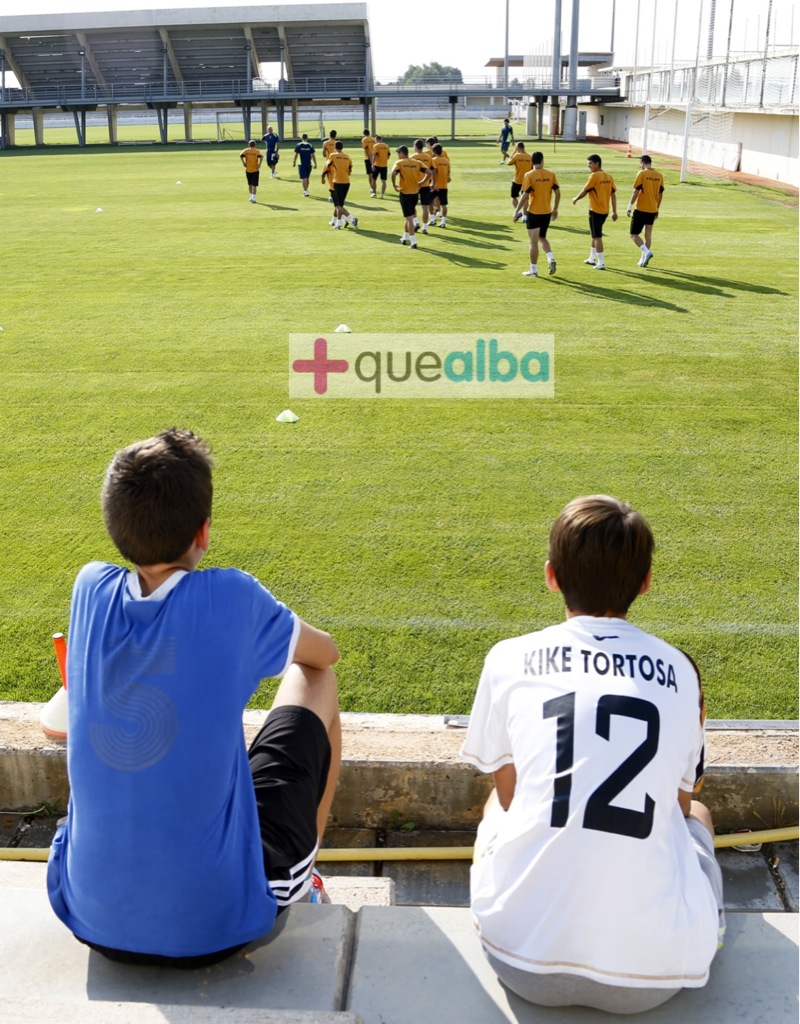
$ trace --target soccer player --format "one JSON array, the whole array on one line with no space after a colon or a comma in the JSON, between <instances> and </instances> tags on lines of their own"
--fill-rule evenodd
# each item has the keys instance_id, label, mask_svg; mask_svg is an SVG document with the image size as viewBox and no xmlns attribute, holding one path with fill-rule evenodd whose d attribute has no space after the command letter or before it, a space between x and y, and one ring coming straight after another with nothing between
<instances>
[{"instance_id":1,"label":"soccer player","mask_svg":"<svg viewBox=\"0 0 800 1024\"><path fill-rule=\"evenodd\" d=\"M376 194L377 192L377 182L380 178L381 184L381 189L380 198L384 198L387 185L388 163L391 150L380 135L376 135L371 157L372 161L373 185Z\"/></svg>"},{"instance_id":2,"label":"soccer player","mask_svg":"<svg viewBox=\"0 0 800 1024\"><path fill-rule=\"evenodd\" d=\"M363 136L361 141L361 145L364 152L364 161L370 189L370 196L374 198L376 195L375 184L372 167L372 154L376 140L366 128L363 132Z\"/></svg>"},{"instance_id":3,"label":"soccer player","mask_svg":"<svg viewBox=\"0 0 800 1024\"><path fill-rule=\"evenodd\" d=\"M432 192L432 200L430 208L431 224L435 223L437 216L439 219L439 226L441 226L442 216L441 206L438 191ZM439 144L438 137L429 137L426 141L426 148L432 160L435 154L433 149L434 145ZM442 147L441 155L449 161L449 153Z\"/></svg>"},{"instance_id":4,"label":"soccer player","mask_svg":"<svg viewBox=\"0 0 800 1024\"><path fill-rule=\"evenodd\" d=\"M627 209L627 216L631 217L630 232L631 238L641 251L638 266L646 268L653 256L651 249L652 227L659 213L664 190L663 175L652 168L652 161L649 155L642 155L640 159L640 171L635 180L631 197ZM641 237L642 228L644 228L644 242ZM631 214L635 202L635 210Z\"/></svg>"},{"instance_id":5,"label":"soccer player","mask_svg":"<svg viewBox=\"0 0 800 1024\"><path fill-rule=\"evenodd\" d=\"M330 130L328 138L324 141L322 149L323 159L328 160L335 151L337 132L336 130ZM331 173L328 178L330 196L329 201L335 204L335 191L333 185L333 176Z\"/></svg>"},{"instance_id":6,"label":"soccer player","mask_svg":"<svg viewBox=\"0 0 800 1024\"><path fill-rule=\"evenodd\" d=\"M309 197L309 182L312 166L315 170L317 166L314 146L310 142L307 134L304 133L299 143L295 146L294 153L293 167L296 166L299 158L299 176L302 182L304 196Z\"/></svg>"},{"instance_id":7,"label":"soccer player","mask_svg":"<svg viewBox=\"0 0 800 1024\"><path fill-rule=\"evenodd\" d=\"M505 163L510 143L513 141L514 134L508 118L506 118L497 140L500 144L502 157L500 163L501 164Z\"/></svg>"},{"instance_id":8,"label":"soccer player","mask_svg":"<svg viewBox=\"0 0 800 1024\"><path fill-rule=\"evenodd\" d=\"M425 167L421 162L410 157L407 146L401 146L396 150L398 158L393 167L391 174L392 187L399 193L401 209L405 219L405 229L400 240L403 245L409 243L412 249L417 247L416 234L416 208L419 198L420 187L430 181L433 173L431 168Z\"/></svg>"},{"instance_id":9,"label":"soccer player","mask_svg":"<svg viewBox=\"0 0 800 1024\"><path fill-rule=\"evenodd\" d=\"M247 147L239 154L241 162L245 169L249 195L249 203L257 203L256 195L259 182L260 172L260 168L263 161L263 153L257 148L255 140L250 140Z\"/></svg>"},{"instance_id":10,"label":"soccer player","mask_svg":"<svg viewBox=\"0 0 800 1024\"><path fill-rule=\"evenodd\" d=\"M424 235L428 233L428 225L431 220L431 207L433 200L433 194L431 188L434 178L432 172L426 184L421 185L419 192L419 202L422 208L422 222L421 231ZM410 155L428 170L432 169L433 154L424 148L424 143L422 139L416 139L414 143L414 152Z\"/></svg>"},{"instance_id":11,"label":"soccer player","mask_svg":"<svg viewBox=\"0 0 800 1024\"><path fill-rule=\"evenodd\" d=\"M572 201L573 205L588 194L589 198L589 223L592 245L590 256L583 262L598 270L605 270L603 234L603 226L609 214L609 204L612 211L612 222L617 220L616 190L613 177L602 169L602 161L600 155L594 154L588 157L587 162L590 173L584 188Z\"/></svg>"},{"instance_id":12,"label":"soccer player","mask_svg":"<svg viewBox=\"0 0 800 1024\"><path fill-rule=\"evenodd\" d=\"M434 175L433 186L434 190L433 195L435 203L431 208L439 214L438 227L446 226L448 207L449 183L451 179L449 158L445 154L442 146L437 141L432 148L433 156L432 163Z\"/></svg>"},{"instance_id":13,"label":"soccer player","mask_svg":"<svg viewBox=\"0 0 800 1024\"><path fill-rule=\"evenodd\" d=\"M533 167L532 156L525 151L524 143L518 142L514 151L507 161L508 165L512 167L514 172L510 192L512 204L515 209L515 221L521 219L524 214L524 209L517 210L518 200L522 190L522 183L525 176Z\"/></svg>"},{"instance_id":14,"label":"soccer player","mask_svg":"<svg viewBox=\"0 0 800 1024\"><path fill-rule=\"evenodd\" d=\"M343 143L337 140L334 149L325 166L322 177L323 182L327 176L329 183L332 176L335 199L334 218L331 225L335 228L346 228L348 221L354 229L358 227L358 218L351 216L344 204L350 187L350 177L353 165L349 155L344 152Z\"/></svg>"},{"instance_id":15,"label":"soccer player","mask_svg":"<svg viewBox=\"0 0 800 1024\"><path fill-rule=\"evenodd\" d=\"M694 796L702 781L704 751L702 690L697 666L687 654L626 621L631 603L650 589L653 535L642 515L612 497L598 495L573 499L553 524L544 574L547 588L563 595L565 622L496 644L485 660L461 757L480 771L493 774L495 786L478 829L470 883L471 911L487 958L503 984L529 1003L550 1006L585 1005L619 1016L654 1008L682 989L705 986L724 928L721 870L714 856L712 816Z\"/></svg>"},{"instance_id":16,"label":"soccer player","mask_svg":"<svg viewBox=\"0 0 800 1024\"><path fill-rule=\"evenodd\" d=\"M555 174L543 167L543 153L538 151L531 154L532 169L525 174L521 188L521 193L513 219L515 222L519 213L526 207L526 224L530 245L530 266L528 271L523 272L523 276L538 277L538 254L540 241L548 261L549 275L555 274L557 268L556 260L549 242L546 237L549 224L557 218L560 199L560 190Z\"/></svg>"},{"instance_id":17,"label":"soccer player","mask_svg":"<svg viewBox=\"0 0 800 1024\"><path fill-rule=\"evenodd\" d=\"M277 164L279 160L279 153L280 141L279 137L274 131L273 126L268 126L267 133L263 136L262 140L267 146L266 159L267 165L271 171L270 177L274 179L277 175Z\"/></svg>"}]
</instances>

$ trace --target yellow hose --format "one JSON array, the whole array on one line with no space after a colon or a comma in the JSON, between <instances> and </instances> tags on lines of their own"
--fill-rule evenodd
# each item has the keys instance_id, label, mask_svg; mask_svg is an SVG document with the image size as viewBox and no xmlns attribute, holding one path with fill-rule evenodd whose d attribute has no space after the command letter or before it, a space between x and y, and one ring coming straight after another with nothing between
<instances>
[{"instance_id":1,"label":"yellow hose","mask_svg":"<svg viewBox=\"0 0 800 1024\"><path fill-rule=\"evenodd\" d=\"M317 856L317 862L321 863L366 861L471 860L473 856L473 846L455 846L448 847L341 848L321 849ZM751 832L716 835L714 842L715 848L724 848L753 843L765 843L797 840L800 835L800 826ZM0 848L0 861L47 861L49 854L49 848Z\"/></svg>"}]
</instances>

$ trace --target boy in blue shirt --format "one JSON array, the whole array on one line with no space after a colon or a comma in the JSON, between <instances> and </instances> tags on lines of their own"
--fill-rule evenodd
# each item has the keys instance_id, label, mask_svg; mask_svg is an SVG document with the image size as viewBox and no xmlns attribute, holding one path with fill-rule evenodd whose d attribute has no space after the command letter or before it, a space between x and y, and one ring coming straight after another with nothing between
<instances>
[{"instance_id":1,"label":"boy in blue shirt","mask_svg":"<svg viewBox=\"0 0 800 1024\"><path fill-rule=\"evenodd\" d=\"M108 469L102 491L103 514L110 537L134 570L94 561L79 571L72 595L67 671L69 684L68 766L71 794L66 821L55 834L48 869L48 892L55 912L76 937L112 959L138 964L200 967L219 961L270 930L279 911L305 895L338 777L341 741L336 678L331 668L339 656L331 636L303 622L250 575L235 569L195 570L208 548L212 495L210 449L190 431L173 428L117 452ZM243 740L242 712L262 678L284 674L270 714L247 754Z\"/></svg>"}]
</instances>

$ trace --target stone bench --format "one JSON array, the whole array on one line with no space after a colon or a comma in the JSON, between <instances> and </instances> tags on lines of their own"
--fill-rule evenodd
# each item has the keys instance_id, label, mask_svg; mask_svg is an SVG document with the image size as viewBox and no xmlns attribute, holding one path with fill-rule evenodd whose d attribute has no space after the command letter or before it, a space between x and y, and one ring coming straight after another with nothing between
<instances>
[{"instance_id":1,"label":"stone bench","mask_svg":"<svg viewBox=\"0 0 800 1024\"><path fill-rule=\"evenodd\" d=\"M4 1019L34 1024L46 1021L116 1024L218 1024L490 1024L548 1022L555 1024L609 1024L610 1016L586 1009L543 1010L507 994L485 963L466 908L365 906L355 912L342 905L296 905L271 935L220 965L196 971L128 967L110 962L76 941L51 912L44 885L45 864L0 862L0 1003ZM715 963L707 988L684 992L647 1015L648 1021L679 1024L701 1021L705 1024L796 1024L798 1012L798 915L787 913L729 913L726 946Z\"/></svg>"}]
</instances>

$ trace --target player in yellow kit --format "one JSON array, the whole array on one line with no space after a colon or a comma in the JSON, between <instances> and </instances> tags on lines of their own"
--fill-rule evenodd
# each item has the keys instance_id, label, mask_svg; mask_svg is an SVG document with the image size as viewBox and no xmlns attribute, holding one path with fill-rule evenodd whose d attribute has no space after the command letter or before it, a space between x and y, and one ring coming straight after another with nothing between
<instances>
[{"instance_id":1,"label":"player in yellow kit","mask_svg":"<svg viewBox=\"0 0 800 1024\"><path fill-rule=\"evenodd\" d=\"M605 270L603 234L603 226L608 216L610 206L612 211L612 221L617 221L616 189L613 177L602 169L602 161L600 155L595 154L588 156L587 163L590 174L583 189L572 201L573 205L585 196L589 194L589 222L592 245L590 257L583 262L599 270Z\"/></svg>"},{"instance_id":2,"label":"player in yellow kit","mask_svg":"<svg viewBox=\"0 0 800 1024\"><path fill-rule=\"evenodd\" d=\"M432 162L434 176L433 185L433 196L435 205L432 203L432 210L437 211L439 216L438 227L445 227L448 208L448 187L451 179L450 170L450 162L442 146L437 142L432 145L432 151L433 155Z\"/></svg>"},{"instance_id":3,"label":"player in yellow kit","mask_svg":"<svg viewBox=\"0 0 800 1024\"><path fill-rule=\"evenodd\" d=\"M530 267L528 271L523 272L523 276L538 277L538 252L540 243L547 256L549 275L555 274L557 267L555 258L550 244L546 237L549 224L557 218L560 199L560 190L555 173L543 167L543 153L538 151L531 154L532 169L525 174L513 219L516 221L518 214L527 207L526 222L530 244Z\"/></svg>"},{"instance_id":4,"label":"player in yellow kit","mask_svg":"<svg viewBox=\"0 0 800 1024\"><path fill-rule=\"evenodd\" d=\"M323 158L326 162L335 151L335 147L337 136L337 130L330 130L328 138L323 143L322 150ZM329 197L329 201L335 204L336 200L333 175L332 172L328 177Z\"/></svg>"},{"instance_id":5,"label":"player in yellow kit","mask_svg":"<svg viewBox=\"0 0 800 1024\"><path fill-rule=\"evenodd\" d=\"M647 266L654 255L651 250L652 228L659 212L664 190L664 182L663 175L652 168L652 160L647 154L640 157L640 171L636 178L627 210L627 216L631 217L630 232L631 238L641 251L638 266ZM640 236L644 228L644 242Z\"/></svg>"},{"instance_id":6,"label":"player in yellow kit","mask_svg":"<svg viewBox=\"0 0 800 1024\"><path fill-rule=\"evenodd\" d=\"M433 155L432 150L425 150L423 139L419 138L414 141L414 148L411 157L421 163L426 169L431 170L431 174L427 182L422 184L419 191L419 202L422 208L422 219L421 232L427 235L429 222L433 225L431 218L431 208L433 200L432 186L434 177L432 170Z\"/></svg>"},{"instance_id":7,"label":"player in yellow kit","mask_svg":"<svg viewBox=\"0 0 800 1024\"><path fill-rule=\"evenodd\" d=\"M419 200L419 194L421 186L428 183L433 176L433 171L419 161L409 157L408 147L402 146L397 149L398 160L394 164L391 174L392 187L399 193L401 209L405 218L405 229L400 241L404 246L408 241L412 249L417 247L416 236L416 206Z\"/></svg>"},{"instance_id":8,"label":"player in yellow kit","mask_svg":"<svg viewBox=\"0 0 800 1024\"><path fill-rule=\"evenodd\" d=\"M371 197L375 197L376 193L372 167L372 155L376 140L370 133L368 129L364 129L361 144L364 154L364 161L369 183Z\"/></svg>"},{"instance_id":9,"label":"player in yellow kit","mask_svg":"<svg viewBox=\"0 0 800 1024\"><path fill-rule=\"evenodd\" d=\"M329 184L332 176L335 199L334 219L331 226L335 228L342 228L347 226L348 221L356 229L358 225L358 219L350 214L344 204L350 187L350 176L352 172L352 159L344 152L342 141L336 141L334 151L328 159L322 174L322 182L327 178Z\"/></svg>"},{"instance_id":10,"label":"player in yellow kit","mask_svg":"<svg viewBox=\"0 0 800 1024\"><path fill-rule=\"evenodd\" d=\"M525 151L524 143L519 142L507 163L514 171L510 192L512 204L516 210L514 220L520 220L524 214L524 208L517 209L520 195L522 191L522 185L524 177L533 167L532 156Z\"/></svg>"},{"instance_id":11,"label":"player in yellow kit","mask_svg":"<svg viewBox=\"0 0 800 1024\"><path fill-rule=\"evenodd\" d=\"M257 203L256 195L257 189L259 184L260 168L263 161L263 153L257 148L255 140L250 140L247 148L241 151L239 155L246 172L246 179L248 184L249 196L249 203Z\"/></svg>"},{"instance_id":12,"label":"player in yellow kit","mask_svg":"<svg viewBox=\"0 0 800 1024\"><path fill-rule=\"evenodd\" d=\"M375 143L372 150L372 170L374 190L377 194L377 181L381 180L381 189L380 198L384 198L387 185L388 163L390 152L390 148L380 135L375 135Z\"/></svg>"}]
</instances>

